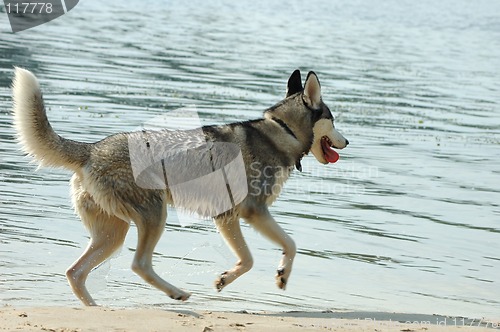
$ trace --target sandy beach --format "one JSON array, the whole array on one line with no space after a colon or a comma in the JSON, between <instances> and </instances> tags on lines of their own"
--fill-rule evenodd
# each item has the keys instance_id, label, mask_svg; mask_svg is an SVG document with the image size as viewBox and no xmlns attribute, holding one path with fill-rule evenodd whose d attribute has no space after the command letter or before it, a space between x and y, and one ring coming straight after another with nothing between
<instances>
[{"instance_id":1,"label":"sandy beach","mask_svg":"<svg viewBox=\"0 0 500 332\"><path fill-rule=\"evenodd\" d=\"M0 309L0 331L50 331L59 332L82 331L197 331L201 332L218 331L365 331L487 331L500 330L499 322L477 320L428 315L381 313L327 312L248 313L210 312L172 311L156 309L122 309L99 307L85 308L47 307L25 308L15 308L7 306Z\"/></svg>"}]
</instances>

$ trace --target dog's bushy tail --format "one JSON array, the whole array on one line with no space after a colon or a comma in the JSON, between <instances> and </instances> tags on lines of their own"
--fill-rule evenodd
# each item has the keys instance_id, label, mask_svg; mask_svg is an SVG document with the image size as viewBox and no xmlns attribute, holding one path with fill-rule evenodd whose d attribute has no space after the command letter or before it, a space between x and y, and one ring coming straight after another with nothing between
<instances>
[{"instance_id":1,"label":"dog's bushy tail","mask_svg":"<svg viewBox=\"0 0 500 332\"><path fill-rule=\"evenodd\" d=\"M15 68L15 75L12 86L13 94L13 106L14 126L17 133L17 137L22 146L24 152L33 157L37 160L40 166L48 166L63 167L76 170L82 167L88 161L90 154L91 144L83 143L65 139L56 134L52 128L47 118L42 94L37 79L30 71L19 68Z\"/></svg>"}]
</instances>

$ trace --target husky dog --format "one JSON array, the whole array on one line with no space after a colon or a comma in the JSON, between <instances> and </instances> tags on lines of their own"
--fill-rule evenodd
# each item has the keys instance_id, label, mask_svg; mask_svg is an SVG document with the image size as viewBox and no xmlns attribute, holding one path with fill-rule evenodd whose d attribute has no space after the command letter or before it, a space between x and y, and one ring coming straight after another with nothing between
<instances>
[{"instance_id":1,"label":"husky dog","mask_svg":"<svg viewBox=\"0 0 500 332\"><path fill-rule=\"evenodd\" d=\"M303 88L299 69L294 71L288 81L286 98L265 111L262 119L217 126L203 126L199 131L173 132L168 130L119 133L94 143L83 143L64 138L55 133L47 118L41 91L36 77L27 70L16 68L13 83L13 117L18 139L26 153L38 161L40 166L64 167L74 172L71 181L71 195L75 210L90 233L90 241L85 251L65 272L73 293L86 305L97 305L84 285L89 273L113 254L123 243L131 221L137 226L138 241L131 269L147 282L165 293L173 299L186 301L190 294L166 282L153 270L152 257L154 249L165 228L167 204L193 211L205 216L212 216L219 231L237 258L235 266L219 275L214 284L218 292L252 268L253 260L240 228L240 217L264 236L282 248L283 255L275 277L278 288L285 289L289 279L296 250L295 242L287 235L270 214L268 208L277 197L281 188L295 167L301 171L301 159L310 152L322 164L335 163L340 155L332 148L343 149L350 143L334 127L334 119L329 109L322 99L320 83L315 73L309 71ZM209 180L206 176L222 170L222 185ZM229 206L219 206L219 192L229 193ZM203 178L202 185L194 185L188 190L181 186L196 178ZM208 161L210 171L200 171L201 165ZM225 166L232 161L236 166L235 171ZM134 165L152 159L137 169ZM171 153L173 146L185 148L178 149ZM166 172L169 167L178 172Z\"/></svg>"}]
</instances>

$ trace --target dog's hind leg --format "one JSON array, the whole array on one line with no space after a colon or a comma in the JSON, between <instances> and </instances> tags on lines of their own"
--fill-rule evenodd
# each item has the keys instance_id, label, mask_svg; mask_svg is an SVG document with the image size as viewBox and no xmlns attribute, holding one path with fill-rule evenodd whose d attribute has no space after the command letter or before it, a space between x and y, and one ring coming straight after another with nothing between
<instances>
[{"instance_id":1,"label":"dog's hind leg","mask_svg":"<svg viewBox=\"0 0 500 332\"><path fill-rule=\"evenodd\" d=\"M166 218L166 206L161 206L161 211L152 211L155 210L160 210L155 207L148 211L148 217L142 216L135 221L138 231L138 242L134 259L132 266L132 270L148 283L167 294L172 299L185 301L189 298L191 294L181 290L170 284L164 280L153 270L152 259L154 249L164 231Z\"/></svg>"},{"instance_id":2,"label":"dog's hind leg","mask_svg":"<svg viewBox=\"0 0 500 332\"><path fill-rule=\"evenodd\" d=\"M269 212L267 206L261 206L263 207L251 209L251 213L243 214L245 221L251 225L254 229L273 242L279 245L283 250L283 256L277 271L276 280L277 286L281 289L285 289L292 269L293 262L296 252L296 245L289 235L284 231L274 219Z\"/></svg>"},{"instance_id":3,"label":"dog's hind leg","mask_svg":"<svg viewBox=\"0 0 500 332\"><path fill-rule=\"evenodd\" d=\"M226 286L243 274L249 271L253 265L253 259L242 234L239 218L216 218L215 223L219 231L226 242L238 258L236 265L231 269L222 273L215 281L215 286L218 291L220 291Z\"/></svg>"},{"instance_id":4,"label":"dog's hind leg","mask_svg":"<svg viewBox=\"0 0 500 332\"><path fill-rule=\"evenodd\" d=\"M86 288L85 283L89 273L113 254L123 243L129 227L128 223L116 217L109 215L105 212L96 204L88 193L82 190L78 183L78 178L73 178L73 195L75 208L80 216L84 224L90 232L91 239L84 253L66 270L66 275L70 285L75 295L87 306L97 305Z\"/></svg>"}]
</instances>

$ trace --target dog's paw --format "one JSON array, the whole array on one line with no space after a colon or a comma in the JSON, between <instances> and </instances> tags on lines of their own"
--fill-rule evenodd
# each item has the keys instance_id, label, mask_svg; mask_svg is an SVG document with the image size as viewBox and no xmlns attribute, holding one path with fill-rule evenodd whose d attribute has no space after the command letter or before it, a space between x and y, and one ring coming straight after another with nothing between
<instances>
[{"instance_id":1,"label":"dog's paw","mask_svg":"<svg viewBox=\"0 0 500 332\"><path fill-rule=\"evenodd\" d=\"M286 288L287 281L288 277L288 274L284 273L287 271L283 268L279 268L275 277L276 279L276 283L279 289L285 290Z\"/></svg>"},{"instance_id":2,"label":"dog's paw","mask_svg":"<svg viewBox=\"0 0 500 332\"><path fill-rule=\"evenodd\" d=\"M169 296L175 300L184 301L188 300L191 295L190 293L182 291L183 290L179 290L174 294Z\"/></svg>"},{"instance_id":3,"label":"dog's paw","mask_svg":"<svg viewBox=\"0 0 500 332\"><path fill-rule=\"evenodd\" d=\"M220 292L226 285L227 284L226 279L228 275L228 273L229 272L225 271L215 280L215 286L217 291Z\"/></svg>"}]
</instances>

